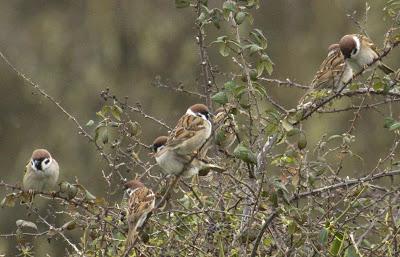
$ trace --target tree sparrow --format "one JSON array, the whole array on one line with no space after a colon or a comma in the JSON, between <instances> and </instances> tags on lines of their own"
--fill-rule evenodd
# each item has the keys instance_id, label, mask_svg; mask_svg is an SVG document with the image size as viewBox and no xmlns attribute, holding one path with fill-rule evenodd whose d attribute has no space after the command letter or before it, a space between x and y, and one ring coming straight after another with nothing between
<instances>
[{"instance_id":1,"label":"tree sparrow","mask_svg":"<svg viewBox=\"0 0 400 257\"><path fill-rule=\"evenodd\" d=\"M189 178L197 174L207 174L209 170L213 169L220 172L224 171L225 169L215 165L207 163L196 156L192 155L182 155L178 154L175 150L167 145L168 137L164 136L161 136L156 138L151 146L154 152L154 156L158 165L164 170L166 174L178 175L182 175L184 177Z\"/></svg>"},{"instance_id":2,"label":"tree sparrow","mask_svg":"<svg viewBox=\"0 0 400 257\"><path fill-rule=\"evenodd\" d=\"M185 115L181 117L176 126L170 134L166 143L167 147L175 152L180 155L191 155L198 152L204 145L206 141L210 138L212 131L212 126L210 120L210 113L207 107L203 104L195 104L188 108Z\"/></svg>"},{"instance_id":3,"label":"tree sparrow","mask_svg":"<svg viewBox=\"0 0 400 257\"><path fill-rule=\"evenodd\" d=\"M311 83L312 89L320 89L327 88L336 89L340 87L351 79L353 75L353 72L350 66L345 63L344 58L340 50L339 44L333 44L328 47L328 54L320 66L319 70L315 75Z\"/></svg>"},{"instance_id":4,"label":"tree sparrow","mask_svg":"<svg viewBox=\"0 0 400 257\"><path fill-rule=\"evenodd\" d=\"M368 37L358 34L351 34L343 36L339 42L341 52L344 56L346 62L350 65L354 72L357 72L366 66L370 64L379 57L378 50L374 44ZM380 70L381 69L385 74L389 74L394 72L392 69L385 65L380 61L375 62Z\"/></svg>"},{"instance_id":5,"label":"tree sparrow","mask_svg":"<svg viewBox=\"0 0 400 257\"><path fill-rule=\"evenodd\" d=\"M236 140L235 127L236 126L233 115L227 113L225 109L222 106L215 111L215 116L213 120L214 123L216 128L215 129L215 136L214 140L216 145L220 147L223 151L229 148L235 141Z\"/></svg>"},{"instance_id":6,"label":"tree sparrow","mask_svg":"<svg viewBox=\"0 0 400 257\"><path fill-rule=\"evenodd\" d=\"M25 172L23 179L23 190L47 191L51 190L56 184L59 176L59 166L57 162L50 154L47 150L43 149L37 149L33 151L33 152L30 160L26 167Z\"/></svg>"},{"instance_id":7,"label":"tree sparrow","mask_svg":"<svg viewBox=\"0 0 400 257\"><path fill-rule=\"evenodd\" d=\"M299 100L301 108L313 103L310 102L304 103L309 97L311 93L316 90L323 89L330 89L334 90L339 88L345 84L352 79L353 73L351 68L344 60L344 58L340 50L339 44L331 44L328 48L328 55L321 64L311 83L311 87L309 91Z\"/></svg>"},{"instance_id":8,"label":"tree sparrow","mask_svg":"<svg viewBox=\"0 0 400 257\"><path fill-rule=\"evenodd\" d=\"M126 212L127 212L128 230L128 234L126 240L127 248L131 248L135 242L138 235L137 229L141 227L146 219L148 214L154 209L155 205L155 195L152 190L146 187L138 180L130 180L124 184L125 190L124 198L127 198L127 203L128 201Z\"/></svg>"}]
</instances>

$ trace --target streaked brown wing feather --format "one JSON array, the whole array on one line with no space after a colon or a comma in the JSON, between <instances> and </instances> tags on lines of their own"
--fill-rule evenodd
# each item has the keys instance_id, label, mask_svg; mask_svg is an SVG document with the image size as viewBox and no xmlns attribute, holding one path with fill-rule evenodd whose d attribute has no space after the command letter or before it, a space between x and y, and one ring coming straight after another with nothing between
<instances>
[{"instance_id":1,"label":"streaked brown wing feather","mask_svg":"<svg viewBox=\"0 0 400 257\"><path fill-rule=\"evenodd\" d=\"M195 135L197 131L199 131L206 128L205 124L204 124L206 121L200 117L195 116L191 115L184 115L178 122L178 123L174 129L170 134L168 139L166 145L170 146L174 146L179 144L184 141L187 140Z\"/></svg>"},{"instance_id":2,"label":"streaked brown wing feather","mask_svg":"<svg viewBox=\"0 0 400 257\"><path fill-rule=\"evenodd\" d=\"M311 84L314 89L321 88L329 87L333 87L336 79L338 78L338 75L344 71L345 65L344 59L341 53L339 47L328 54L328 55L322 63Z\"/></svg>"},{"instance_id":3,"label":"streaked brown wing feather","mask_svg":"<svg viewBox=\"0 0 400 257\"><path fill-rule=\"evenodd\" d=\"M359 40L362 40L367 43L372 50L373 50L377 53L379 53L379 49L377 47L373 42L371 39L366 36L360 34L356 35L361 39Z\"/></svg>"},{"instance_id":4,"label":"streaked brown wing feather","mask_svg":"<svg viewBox=\"0 0 400 257\"><path fill-rule=\"evenodd\" d=\"M148 211L148 210L151 206L151 204L154 200L154 193L149 189L145 187L141 187L134 192L129 199L128 204L128 213L131 214L139 214Z\"/></svg>"}]
</instances>

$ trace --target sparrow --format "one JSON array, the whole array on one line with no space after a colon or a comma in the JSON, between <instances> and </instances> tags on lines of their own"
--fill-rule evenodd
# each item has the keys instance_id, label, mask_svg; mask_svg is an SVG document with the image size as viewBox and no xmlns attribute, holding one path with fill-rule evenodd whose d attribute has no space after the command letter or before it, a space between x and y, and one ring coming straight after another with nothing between
<instances>
[{"instance_id":1,"label":"sparrow","mask_svg":"<svg viewBox=\"0 0 400 257\"><path fill-rule=\"evenodd\" d=\"M349 65L345 62L344 57L340 49L339 44L331 44L328 48L328 52L327 56L321 64L312 81L310 90L301 98L300 102L300 106L308 105L303 103L310 95L311 93L321 89L330 89L335 90L339 88L350 81L353 75L353 71Z\"/></svg>"},{"instance_id":2,"label":"sparrow","mask_svg":"<svg viewBox=\"0 0 400 257\"><path fill-rule=\"evenodd\" d=\"M37 149L33 151L33 152L30 160L26 167L25 172L23 179L23 189L27 191L32 191L32 190L41 192L50 190L56 185L59 175L59 166L57 162L46 149Z\"/></svg>"},{"instance_id":3,"label":"sparrow","mask_svg":"<svg viewBox=\"0 0 400 257\"><path fill-rule=\"evenodd\" d=\"M198 152L203 147L206 142L210 137L212 133L211 114L208 108L203 104L195 104L188 108L185 115L180 118L176 126L170 134L165 145L169 149L175 152L180 155L191 155Z\"/></svg>"},{"instance_id":4,"label":"sparrow","mask_svg":"<svg viewBox=\"0 0 400 257\"><path fill-rule=\"evenodd\" d=\"M373 62L375 59L379 58L379 55L377 47L374 44L369 38L363 35L357 34L344 35L339 42L340 49L345 59L346 63L348 63L353 70L353 72L357 72ZM381 70L386 74L394 73L394 71L380 61L376 62L377 67Z\"/></svg>"},{"instance_id":5,"label":"sparrow","mask_svg":"<svg viewBox=\"0 0 400 257\"><path fill-rule=\"evenodd\" d=\"M146 219L148 214L155 208L155 195L152 190L146 187L143 183L138 180L130 180L124 184L125 189L124 198L127 199L127 204L126 208L128 227L128 234L126 238L126 244L127 248L131 248L135 242L137 238L138 234L137 229L141 227Z\"/></svg>"},{"instance_id":6,"label":"sparrow","mask_svg":"<svg viewBox=\"0 0 400 257\"><path fill-rule=\"evenodd\" d=\"M353 72L350 66L345 63L344 57L340 49L339 44L333 44L328 47L328 54L320 66L311 83L312 89L322 89L327 88L336 89L340 87L351 79L353 75Z\"/></svg>"},{"instance_id":7,"label":"sparrow","mask_svg":"<svg viewBox=\"0 0 400 257\"><path fill-rule=\"evenodd\" d=\"M211 169L217 171L221 172L225 170L225 169L216 165L210 164L205 161L198 158L196 154L188 155L182 155L178 154L175 150L167 145L168 141L168 137L164 136L161 136L156 138L151 146L157 163L162 169L166 174L173 175L180 175L186 178L189 178L197 174L204 175L208 174Z\"/></svg>"},{"instance_id":8,"label":"sparrow","mask_svg":"<svg viewBox=\"0 0 400 257\"><path fill-rule=\"evenodd\" d=\"M234 143L236 139L236 135L235 130L236 124L234 118L234 116L228 113L227 112L222 106L215 111L215 116L213 120L213 124L214 123L216 128L215 129L214 141L217 146L222 150L226 150L227 149Z\"/></svg>"}]
</instances>

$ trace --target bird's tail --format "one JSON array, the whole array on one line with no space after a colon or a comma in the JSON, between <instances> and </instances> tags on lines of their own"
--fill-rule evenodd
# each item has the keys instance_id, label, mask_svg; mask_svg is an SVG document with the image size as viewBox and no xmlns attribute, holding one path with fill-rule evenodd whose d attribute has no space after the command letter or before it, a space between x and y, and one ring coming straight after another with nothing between
<instances>
[{"instance_id":1,"label":"bird's tail","mask_svg":"<svg viewBox=\"0 0 400 257\"><path fill-rule=\"evenodd\" d=\"M378 64L378 68L383 72L386 74L389 74L394 73L394 70L389 67L381 62Z\"/></svg>"},{"instance_id":2,"label":"bird's tail","mask_svg":"<svg viewBox=\"0 0 400 257\"><path fill-rule=\"evenodd\" d=\"M138 236L138 233L136 229L130 229L128 232L128 234L126 238L126 249L131 249L135 243Z\"/></svg>"}]
</instances>

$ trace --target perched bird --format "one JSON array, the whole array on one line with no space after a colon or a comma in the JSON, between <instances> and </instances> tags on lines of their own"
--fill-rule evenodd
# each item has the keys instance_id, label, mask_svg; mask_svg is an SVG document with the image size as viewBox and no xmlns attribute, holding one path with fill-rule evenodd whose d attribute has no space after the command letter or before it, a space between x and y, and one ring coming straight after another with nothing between
<instances>
[{"instance_id":1,"label":"perched bird","mask_svg":"<svg viewBox=\"0 0 400 257\"><path fill-rule=\"evenodd\" d=\"M328 54L320 66L311 83L312 89L321 89L325 88L332 89L336 89L346 83L352 78L353 74L351 67L345 63L344 58L340 50L339 44L331 44L328 49Z\"/></svg>"},{"instance_id":2,"label":"perched bird","mask_svg":"<svg viewBox=\"0 0 400 257\"><path fill-rule=\"evenodd\" d=\"M57 162L50 154L47 150L43 149L37 149L33 151L33 152L30 160L26 167L25 173L23 179L23 190L47 191L51 190L56 184L59 176L59 166Z\"/></svg>"},{"instance_id":3,"label":"perched bird","mask_svg":"<svg viewBox=\"0 0 400 257\"><path fill-rule=\"evenodd\" d=\"M176 126L170 134L166 143L166 147L167 147L175 152L180 155L191 155L198 152L203 147L205 143L210 137L212 132L211 115L207 107L203 104L195 104L187 109L186 114L181 117Z\"/></svg>"},{"instance_id":4,"label":"perched bird","mask_svg":"<svg viewBox=\"0 0 400 257\"><path fill-rule=\"evenodd\" d=\"M138 180L130 180L124 184L125 189L125 193L124 198L126 198L128 203L126 207L127 218L128 224L128 234L126 238L126 242L127 248L131 248L135 242L138 235L137 229L141 227L146 219L148 214L154 209L155 205L155 195L152 190L146 187L143 183Z\"/></svg>"},{"instance_id":5,"label":"perched bird","mask_svg":"<svg viewBox=\"0 0 400 257\"><path fill-rule=\"evenodd\" d=\"M215 111L215 118L214 116L213 122L215 125L215 132L214 141L215 143L220 149L225 151L235 142L236 138L235 128L236 124L233 115L230 114L226 112L226 111L222 106Z\"/></svg>"},{"instance_id":6,"label":"perched bird","mask_svg":"<svg viewBox=\"0 0 400 257\"><path fill-rule=\"evenodd\" d=\"M345 60L352 68L354 73L358 72L365 67L370 64L379 57L378 49L374 44L368 37L358 34L351 34L343 36L339 42L341 52L344 56ZM375 66L377 65L379 69L383 71L386 75L394 72L393 70L384 64L380 61L377 61Z\"/></svg>"},{"instance_id":7,"label":"perched bird","mask_svg":"<svg viewBox=\"0 0 400 257\"><path fill-rule=\"evenodd\" d=\"M155 139L151 147L154 153L154 156L158 165L161 167L166 174L176 175L180 175L188 178L200 173L200 175L207 174L211 169L217 171L221 172L226 169L220 167L216 165L210 164L203 160L200 160L195 154L189 155L182 155L178 154L176 150L172 148L167 145L168 137L164 136L160 136Z\"/></svg>"},{"instance_id":8,"label":"perched bird","mask_svg":"<svg viewBox=\"0 0 400 257\"><path fill-rule=\"evenodd\" d=\"M331 44L328 48L328 55L321 64L312 81L310 90L300 99L300 106L308 105L308 103L304 104L305 101L310 97L311 93L315 92L316 90L325 89L337 90L352 79L353 72L350 66L345 62L343 54L341 53L339 44Z\"/></svg>"}]
</instances>

